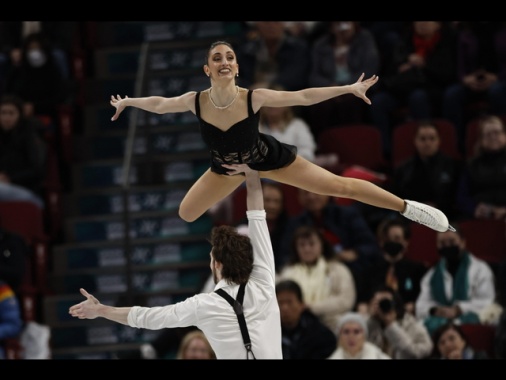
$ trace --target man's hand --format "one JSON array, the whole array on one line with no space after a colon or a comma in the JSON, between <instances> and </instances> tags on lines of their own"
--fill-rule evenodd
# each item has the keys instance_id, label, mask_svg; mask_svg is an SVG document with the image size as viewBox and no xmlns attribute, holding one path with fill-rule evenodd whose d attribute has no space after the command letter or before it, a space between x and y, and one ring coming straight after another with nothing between
<instances>
[{"instance_id":1,"label":"man's hand","mask_svg":"<svg viewBox=\"0 0 506 380\"><path fill-rule=\"evenodd\" d=\"M223 167L228 169L230 170L226 173L229 175L236 175L242 173L250 173L254 171L246 164L222 164Z\"/></svg>"},{"instance_id":2,"label":"man's hand","mask_svg":"<svg viewBox=\"0 0 506 380\"><path fill-rule=\"evenodd\" d=\"M99 301L92 295L88 293L85 289L81 288L80 291L82 295L86 297L86 300L80 303L69 308L69 314L80 319L94 319L100 316L98 314L98 309L101 305Z\"/></svg>"},{"instance_id":3,"label":"man's hand","mask_svg":"<svg viewBox=\"0 0 506 380\"><path fill-rule=\"evenodd\" d=\"M363 80L363 76L366 74L362 73L358 80L353 84L351 85L352 91L353 94L358 97L362 99L368 104L370 105L371 103L370 99L365 95L367 90L372 86L378 81L379 77L375 75L371 76L369 79Z\"/></svg>"},{"instance_id":4,"label":"man's hand","mask_svg":"<svg viewBox=\"0 0 506 380\"><path fill-rule=\"evenodd\" d=\"M117 119L123 110L126 108L124 104L123 103L123 99L118 95L116 95L116 99L114 96L111 96L111 99L110 104L117 109L115 113L111 119L113 121L117 120ZM125 99L129 98L127 97L129 96L125 96Z\"/></svg>"}]
</instances>

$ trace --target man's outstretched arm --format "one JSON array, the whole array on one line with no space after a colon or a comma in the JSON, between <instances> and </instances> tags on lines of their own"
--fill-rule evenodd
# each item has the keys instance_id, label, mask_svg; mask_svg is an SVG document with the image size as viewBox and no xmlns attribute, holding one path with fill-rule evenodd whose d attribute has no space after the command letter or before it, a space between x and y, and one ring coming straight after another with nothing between
<instances>
[{"instance_id":1,"label":"man's outstretched arm","mask_svg":"<svg viewBox=\"0 0 506 380\"><path fill-rule=\"evenodd\" d=\"M86 300L69 308L69 314L80 319L93 319L100 317L126 325L128 325L127 318L130 311L131 307L123 307L119 308L101 304L94 296L88 293L85 289L81 288L80 291L83 296L86 297Z\"/></svg>"},{"instance_id":2,"label":"man's outstretched arm","mask_svg":"<svg viewBox=\"0 0 506 380\"><path fill-rule=\"evenodd\" d=\"M225 164L221 165L229 170L228 175L235 175L241 173L245 173L246 180L247 196L246 200L247 202L247 210L264 210L264 204L263 193L260 178L258 171L252 169L246 164L234 164L230 165Z\"/></svg>"}]
</instances>

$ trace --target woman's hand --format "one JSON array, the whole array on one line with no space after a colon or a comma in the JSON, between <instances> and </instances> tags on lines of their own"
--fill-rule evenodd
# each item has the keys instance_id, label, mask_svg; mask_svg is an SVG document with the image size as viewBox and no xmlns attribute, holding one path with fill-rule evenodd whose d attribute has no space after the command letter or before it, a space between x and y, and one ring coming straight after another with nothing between
<instances>
[{"instance_id":1,"label":"woman's hand","mask_svg":"<svg viewBox=\"0 0 506 380\"><path fill-rule=\"evenodd\" d=\"M379 77L376 75L374 75L369 78L365 80L363 80L365 74L363 73L362 73L358 80L353 84L351 85L352 91L353 94L358 97L362 99L368 104L370 105L371 103L370 99L366 96L366 91L378 81Z\"/></svg>"},{"instance_id":2,"label":"woman's hand","mask_svg":"<svg viewBox=\"0 0 506 380\"><path fill-rule=\"evenodd\" d=\"M116 99L113 95L111 98L110 104L114 107L116 108L116 112L110 120L115 121L126 107L123 103L123 100L129 98L126 95L124 99L123 99L118 95L116 95Z\"/></svg>"}]
</instances>

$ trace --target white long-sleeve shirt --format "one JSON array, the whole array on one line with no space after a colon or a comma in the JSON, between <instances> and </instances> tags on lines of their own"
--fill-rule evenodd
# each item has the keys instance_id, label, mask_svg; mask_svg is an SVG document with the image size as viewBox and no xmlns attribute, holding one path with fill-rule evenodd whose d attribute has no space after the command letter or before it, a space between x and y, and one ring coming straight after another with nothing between
<instances>
[{"instance_id":1,"label":"white long-sleeve shirt","mask_svg":"<svg viewBox=\"0 0 506 380\"><path fill-rule=\"evenodd\" d=\"M274 258L264 210L247 211L249 234L253 248L254 260L252 273L245 289L243 305L246 322L252 345L252 351L257 359L282 359L280 314L275 291L275 279ZM203 331L210 343L218 359L246 359L246 353L237 317L231 305L223 298L213 291L209 293L200 293L176 304L157 307L145 307L133 306L128 315L128 324L133 327L150 329L155 330L165 328L195 326ZM216 286L214 290L222 288L235 299L240 285L229 285L222 279Z\"/></svg>"}]
</instances>

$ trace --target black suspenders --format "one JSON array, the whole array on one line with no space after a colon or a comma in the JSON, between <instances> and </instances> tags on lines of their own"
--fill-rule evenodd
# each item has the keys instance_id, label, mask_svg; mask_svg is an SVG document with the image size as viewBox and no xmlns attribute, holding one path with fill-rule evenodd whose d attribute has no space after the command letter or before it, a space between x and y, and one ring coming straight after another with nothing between
<instances>
[{"instance_id":1,"label":"black suspenders","mask_svg":"<svg viewBox=\"0 0 506 380\"><path fill-rule=\"evenodd\" d=\"M246 359L250 359L249 355L251 354L252 359L256 359L251 347L251 342L248 331L244 315L242 306L244 297L245 287L246 284L241 284L238 291L237 300L232 297L226 292L222 289L215 290L215 292L225 299L232 307L237 316L242 336L246 350Z\"/></svg>"}]
</instances>

